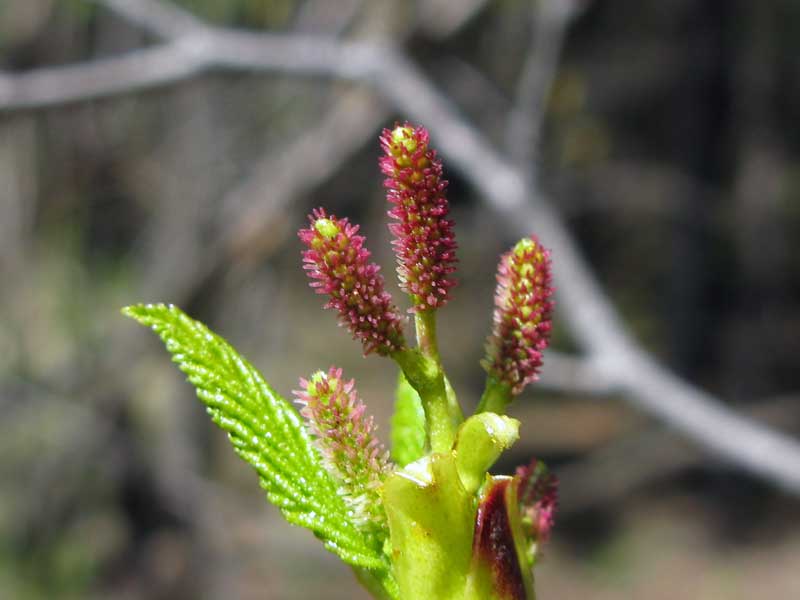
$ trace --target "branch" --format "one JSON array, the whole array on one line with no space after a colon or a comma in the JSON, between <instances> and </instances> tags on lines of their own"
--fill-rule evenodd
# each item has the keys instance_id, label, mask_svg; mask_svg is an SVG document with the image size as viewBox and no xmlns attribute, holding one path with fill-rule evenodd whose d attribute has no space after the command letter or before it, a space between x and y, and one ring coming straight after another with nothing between
<instances>
[{"instance_id":1,"label":"branch","mask_svg":"<svg viewBox=\"0 0 800 600\"><path fill-rule=\"evenodd\" d=\"M555 76L568 25L581 11L585 5L578 0L539 0L533 10L533 39L524 62L517 86L514 104L508 118L506 134L506 144L509 155L521 169L529 169L534 167L542 126L546 112L546 106Z\"/></svg>"},{"instance_id":2,"label":"branch","mask_svg":"<svg viewBox=\"0 0 800 600\"><path fill-rule=\"evenodd\" d=\"M131 93L150 88L161 87L193 77L210 67L200 55L193 52L191 46L182 40L160 46L139 50L117 57L96 60L75 65L44 68L20 74L0 73L0 111L42 108Z\"/></svg>"},{"instance_id":3,"label":"branch","mask_svg":"<svg viewBox=\"0 0 800 600\"><path fill-rule=\"evenodd\" d=\"M703 457L692 445L684 443L673 432L654 426L647 426L640 430L625 434L595 449L577 461L559 468L560 498L559 514L563 516L576 513L603 504L616 502L648 484L661 481L687 468L704 462ZM754 403L741 407L751 418L774 424L786 423L788 416L797 414L796 409L800 395L795 393L773 397L763 398ZM798 432L796 419L793 431Z\"/></svg>"},{"instance_id":4,"label":"branch","mask_svg":"<svg viewBox=\"0 0 800 600\"><path fill-rule=\"evenodd\" d=\"M463 120L453 106L403 53L391 47L295 35L255 34L210 26L201 33L193 32L157 48L85 65L53 68L20 75L5 75L0 78L0 108L28 108L56 105L173 83L211 69L281 72L299 76L321 76L369 83L411 119L428 124L443 155L471 182L489 208L501 215L515 234L524 236L535 230L556 257L555 276L559 292L560 312L578 343L584 348L592 365L637 406L658 417L727 460L800 495L800 442L738 415L710 395L686 383L661 367L629 337L618 315L590 272L567 228L530 179L500 156L478 132ZM127 67L121 72L111 69L111 65ZM143 69L131 69L136 60Z\"/></svg>"}]
</instances>

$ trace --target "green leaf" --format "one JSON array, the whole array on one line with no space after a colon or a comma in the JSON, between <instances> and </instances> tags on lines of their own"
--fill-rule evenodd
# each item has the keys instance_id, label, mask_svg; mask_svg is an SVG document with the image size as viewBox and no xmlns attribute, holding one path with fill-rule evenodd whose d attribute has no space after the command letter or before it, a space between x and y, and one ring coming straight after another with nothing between
<instances>
[{"instance_id":1,"label":"green leaf","mask_svg":"<svg viewBox=\"0 0 800 600\"><path fill-rule=\"evenodd\" d=\"M353 566L386 571L387 563L377 540L358 530L348 517L348 511L331 476L325 471L296 410L270 388L253 366L222 338L172 305L149 304L126 307L123 313L155 331L164 342L174 361L193 384L213 421L227 432L235 451L256 470L269 500L278 507L289 522L309 529L324 542L325 547Z\"/></svg>"},{"instance_id":2,"label":"green leaf","mask_svg":"<svg viewBox=\"0 0 800 600\"><path fill-rule=\"evenodd\" d=\"M392 458L401 468L425 455L425 440L426 436L425 423L425 416L421 400L417 392L409 383L401 371L399 375L396 393L395 412L391 421Z\"/></svg>"}]
</instances>

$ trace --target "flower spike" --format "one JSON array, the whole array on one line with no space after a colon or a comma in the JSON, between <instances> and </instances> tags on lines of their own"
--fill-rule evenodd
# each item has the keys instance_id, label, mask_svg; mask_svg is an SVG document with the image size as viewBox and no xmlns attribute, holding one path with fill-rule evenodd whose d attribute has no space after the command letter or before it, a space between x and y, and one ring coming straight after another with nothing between
<instances>
[{"instance_id":1,"label":"flower spike","mask_svg":"<svg viewBox=\"0 0 800 600\"><path fill-rule=\"evenodd\" d=\"M541 553L541 546L548 541L555 522L555 515L558 505L558 478L550 472L544 463L534 458L528 465L518 467L514 478L518 486L518 499L522 525L527 543L526 553L530 566L534 566Z\"/></svg>"},{"instance_id":2,"label":"flower spike","mask_svg":"<svg viewBox=\"0 0 800 600\"><path fill-rule=\"evenodd\" d=\"M381 355L389 355L404 348L405 344L402 328L403 318L393 304L389 293L384 290L384 281L378 265L367 261L371 254L364 246L365 237L358 235L359 226L349 224L348 219L328 216L322 208L313 211L309 218L310 226L298 232L300 239L308 247L303 252L304 268L312 281L310 285L320 294L329 295L329 300L324 308L335 308L339 314L340 324L347 326L354 338L362 341L365 355L374 351Z\"/></svg>"},{"instance_id":3,"label":"flower spike","mask_svg":"<svg viewBox=\"0 0 800 600\"><path fill-rule=\"evenodd\" d=\"M511 251L502 256L498 269L493 330L486 343L486 356L482 363L487 372L500 383L508 387L513 395L519 394L527 384L538 379L538 373L542 363L542 353L548 344L552 326L551 319L554 304L552 297L554 290L551 284L550 252L541 245L535 236L520 240Z\"/></svg>"},{"instance_id":4,"label":"flower spike","mask_svg":"<svg viewBox=\"0 0 800 600\"><path fill-rule=\"evenodd\" d=\"M124 308L124 313L154 330L192 384L213 421L228 433L235 452L255 469L269 501L278 507L288 522L305 527L352 568L358 581L376 598L384 600L419 599L456 600L531 600L535 598L533 571L554 525L558 481L539 460L519 468L513 476L492 475L492 465L519 439L519 421L503 414L509 403L537 376L549 341L554 304L549 251L533 236L523 239L500 258L492 326L481 365L487 372L485 388L473 415L466 418L442 363L437 336L437 310L449 301L454 282L456 244L441 163L424 127L398 123L380 135L391 234L401 288L410 296L416 344L404 337L404 326L412 317L397 309L356 225L317 207L297 234L303 244L302 261L312 289L325 296L325 308L335 309L340 323L361 343L364 354L374 353L391 358L400 370L392 432L392 458L377 438L375 421L340 368L332 367L300 379L293 406L269 386L252 365L222 338L171 305L140 305Z\"/></svg>"},{"instance_id":5,"label":"flower spike","mask_svg":"<svg viewBox=\"0 0 800 600\"><path fill-rule=\"evenodd\" d=\"M331 367L327 373L319 371L312 375L310 380L300 379L301 390L294 392L298 403L302 406L301 413L307 420L310 431L323 458L323 464L341 486L341 492L353 512L356 523L362 526L370 523L382 524L385 519L379 494L379 488L384 477L392 469L388 453L375 437L375 427L373 418L365 415L365 406L357 395L353 380L343 381L341 369Z\"/></svg>"},{"instance_id":6,"label":"flower spike","mask_svg":"<svg viewBox=\"0 0 800 600\"><path fill-rule=\"evenodd\" d=\"M452 221L448 219L449 206L445 193L447 181L442 178L442 165L435 152L429 146L429 135L426 129L406 123L391 130L385 129L379 139L385 155L378 160L382 171L387 177L383 184L388 189L387 198L392 207L387 214L397 221L389 225L398 262L398 274L401 288L411 295L414 312L439 308L449 300L450 290L456 283L451 276L454 270L456 245Z\"/></svg>"}]
</instances>

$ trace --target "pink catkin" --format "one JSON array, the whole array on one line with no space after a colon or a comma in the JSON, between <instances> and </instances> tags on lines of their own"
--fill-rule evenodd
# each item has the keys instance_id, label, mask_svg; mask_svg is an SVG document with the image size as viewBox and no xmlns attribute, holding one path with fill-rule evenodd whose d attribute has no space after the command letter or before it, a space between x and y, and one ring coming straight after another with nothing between
<instances>
[{"instance_id":1,"label":"pink catkin","mask_svg":"<svg viewBox=\"0 0 800 600\"><path fill-rule=\"evenodd\" d=\"M387 177L384 182L387 192L387 198L392 207L387 213L396 221L389 225L398 264L397 269L401 288L412 296L413 312L442 307L450 298L450 289L456 284L451 275L454 271L456 245L453 228L453 221L448 219L449 207L445 192L448 182L442 178L442 165L435 152L429 146L429 135L426 129L405 124L392 130L385 129L379 139L384 155L379 160L381 170Z\"/></svg>"},{"instance_id":2,"label":"pink catkin","mask_svg":"<svg viewBox=\"0 0 800 600\"><path fill-rule=\"evenodd\" d=\"M511 251L502 256L498 268L493 330L486 343L487 354L482 364L489 374L510 387L513 394L518 394L530 383L538 379L538 373L542 363L543 352L548 345L552 326L551 321L554 304L549 251L543 248L535 236L521 240Z\"/></svg>"},{"instance_id":3,"label":"pink catkin","mask_svg":"<svg viewBox=\"0 0 800 600\"><path fill-rule=\"evenodd\" d=\"M304 269L312 280L310 285L319 294L327 295L329 299L325 307L337 310L341 324L349 329L354 338L362 342L365 354L375 352L381 355L388 355L403 348L405 344L402 328L403 318L392 302L391 296L384 289L384 281L378 265L368 261L370 253L364 246L365 238L357 234L359 226L350 224L346 218L339 219L320 208L314 210L309 217L310 227L298 231L298 236L307 247L303 254Z\"/></svg>"},{"instance_id":4,"label":"pink catkin","mask_svg":"<svg viewBox=\"0 0 800 600\"><path fill-rule=\"evenodd\" d=\"M533 459L529 465L518 467L516 471L516 476L519 480L519 486L518 490L520 509L523 516L523 521L527 526L529 536L538 542L544 542L548 540L555 521L555 514L558 502L558 480L556 476L550 473L541 461Z\"/></svg>"},{"instance_id":5,"label":"pink catkin","mask_svg":"<svg viewBox=\"0 0 800 600\"><path fill-rule=\"evenodd\" d=\"M358 397L353 380L343 381L341 369L331 367L327 373L319 372L312 376L310 380L300 379L301 390L293 392L301 408L301 415L305 417L327 469L340 484L344 496L353 510L357 520L363 523L383 520L378 488L391 467L387 452L375 436L376 427L372 416L365 415L366 407Z\"/></svg>"}]
</instances>

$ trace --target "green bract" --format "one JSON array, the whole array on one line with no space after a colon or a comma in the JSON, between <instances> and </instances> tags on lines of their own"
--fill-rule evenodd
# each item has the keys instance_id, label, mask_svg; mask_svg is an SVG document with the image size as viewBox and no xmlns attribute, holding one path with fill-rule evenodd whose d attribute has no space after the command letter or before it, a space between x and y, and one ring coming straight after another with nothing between
<instances>
[{"instance_id":1,"label":"green bract","mask_svg":"<svg viewBox=\"0 0 800 600\"><path fill-rule=\"evenodd\" d=\"M426 456L397 471L384 485L384 504L389 521L393 552L394 573L404 598L435 598L443 600L473 600L506 596L487 594L485 582L487 569L482 561L473 559L473 536L478 499L476 492L487 480L487 471L502 451L518 438L519 421L490 413L483 413L469 418L460 427L454 449L449 453Z\"/></svg>"}]
</instances>

